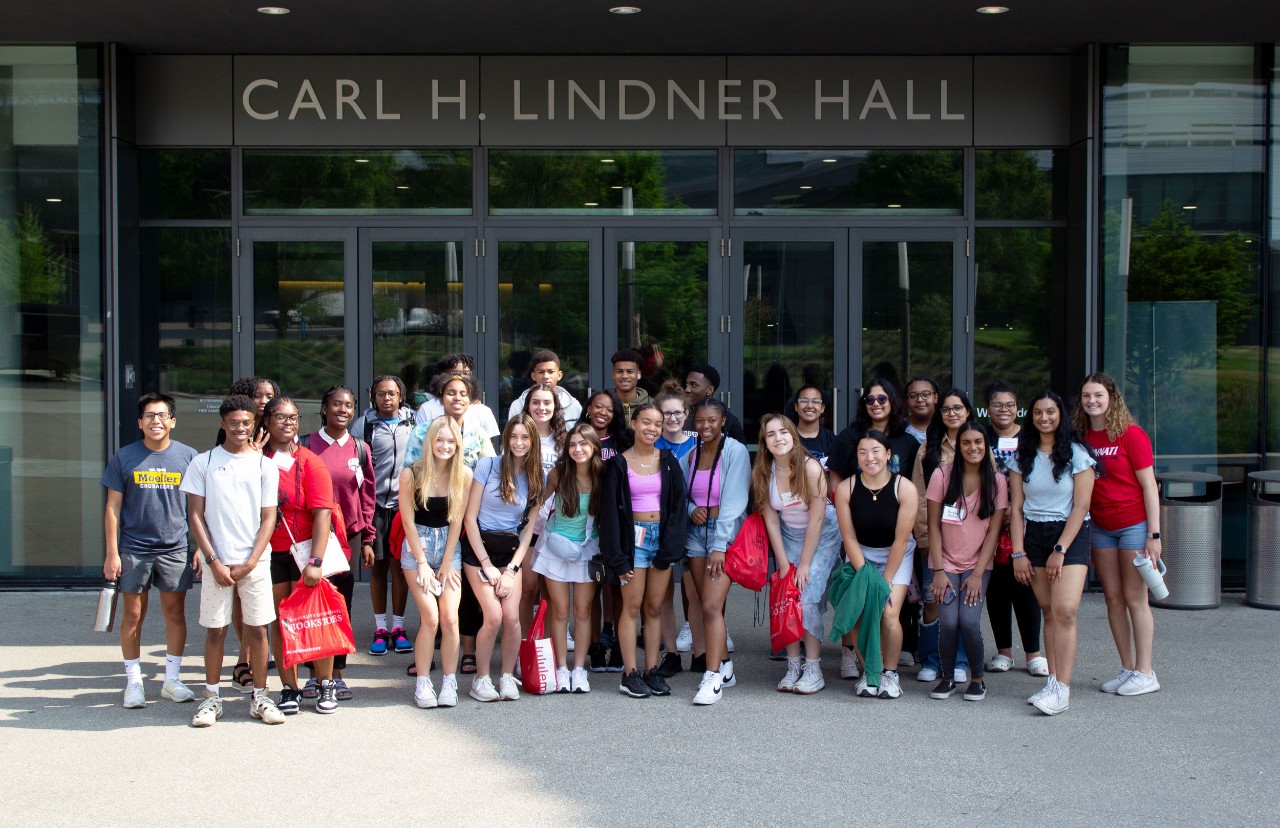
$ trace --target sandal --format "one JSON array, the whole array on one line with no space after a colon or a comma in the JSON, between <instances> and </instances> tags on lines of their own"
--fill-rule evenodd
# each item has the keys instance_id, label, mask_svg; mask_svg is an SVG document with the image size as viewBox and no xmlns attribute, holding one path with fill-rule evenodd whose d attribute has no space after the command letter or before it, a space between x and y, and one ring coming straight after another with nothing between
<instances>
[{"instance_id":1,"label":"sandal","mask_svg":"<svg viewBox=\"0 0 1280 828\"><path fill-rule=\"evenodd\" d=\"M233 669L233 681L242 692L250 692L253 688L253 678L250 666L245 662L238 662Z\"/></svg>"},{"instance_id":2,"label":"sandal","mask_svg":"<svg viewBox=\"0 0 1280 828\"><path fill-rule=\"evenodd\" d=\"M416 668L416 664L410 664L406 669L406 674L411 677L416 677L418 674ZM434 670L436 665L434 659L433 659L430 665L430 669Z\"/></svg>"},{"instance_id":3,"label":"sandal","mask_svg":"<svg viewBox=\"0 0 1280 828\"><path fill-rule=\"evenodd\" d=\"M460 672L465 675L471 675L475 674L477 670L476 665L476 658L474 654L463 654L461 662Z\"/></svg>"}]
</instances>

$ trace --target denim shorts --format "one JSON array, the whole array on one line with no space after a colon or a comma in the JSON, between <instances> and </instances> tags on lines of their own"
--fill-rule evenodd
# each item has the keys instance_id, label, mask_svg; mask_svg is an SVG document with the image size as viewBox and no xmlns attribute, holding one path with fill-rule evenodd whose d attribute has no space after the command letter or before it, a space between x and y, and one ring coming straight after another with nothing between
<instances>
[{"instance_id":1,"label":"denim shorts","mask_svg":"<svg viewBox=\"0 0 1280 828\"><path fill-rule=\"evenodd\" d=\"M1148 535L1147 522L1145 521L1114 531L1105 530L1095 522L1090 525L1090 544L1093 549L1107 549L1140 550L1144 549Z\"/></svg>"},{"instance_id":2,"label":"denim shorts","mask_svg":"<svg viewBox=\"0 0 1280 828\"><path fill-rule=\"evenodd\" d=\"M643 543L635 545L633 556L633 569L651 568L659 548L660 534L660 522L643 522L637 521L632 525L644 528L644 534Z\"/></svg>"},{"instance_id":3,"label":"denim shorts","mask_svg":"<svg viewBox=\"0 0 1280 828\"><path fill-rule=\"evenodd\" d=\"M445 542L446 544L449 527L430 527L415 525L428 566L435 572L438 572L443 562ZM407 540L403 544L400 558L401 568L406 571L417 571L418 565ZM462 558L461 543L454 548L452 564L456 571L462 572Z\"/></svg>"},{"instance_id":4,"label":"denim shorts","mask_svg":"<svg viewBox=\"0 0 1280 828\"><path fill-rule=\"evenodd\" d=\"M708 558L716 537L716 530L717 522L715 518L708 518L705 524L701 526L696 526L690 523L688 527L686 546L687 556L691 558Z\"/></svg>"},{"instance_id":5,"label":"denim shorts","mask_svg":"<svg viewBox=\"0 0 1280 828\"><path fill-rule=\"evenodd\" d=\"M819 539L810 562L809 583L801 592L801 602L803 614L803 625L806 632L821 640L824 632L822 613L825 609L828 581L842 553L842 539L836 519L834 507L827 503ZM792 566L798 565L804 545L806 530L793 528L780 521L780 532L783 542L785 557Z\"/></svg>"},{"instance_id":6,"label":"denim shorts","mask_svg":"<svg viewBox=\"0 0 1280 828\"><path fill-rule=\"evenodd\" d=\"M865 560L875 566L878 572L888 580L891 585L910 585L914 571L914 555L916 547L915 538L911 537L908 541L906 552L901 563L896 572L892 573L885 572L891 548L881 548L861 547Z\"/></svg>"}]
</instances>

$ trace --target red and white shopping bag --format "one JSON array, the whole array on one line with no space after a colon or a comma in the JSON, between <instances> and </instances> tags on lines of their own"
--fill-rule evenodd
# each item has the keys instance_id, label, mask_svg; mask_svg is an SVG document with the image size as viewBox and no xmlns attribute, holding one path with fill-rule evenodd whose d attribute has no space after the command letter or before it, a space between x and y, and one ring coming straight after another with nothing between
<instances>
[{"instance_id":1,"label":"red and white shopping bag","mask_svg":"<svg viewBox=\"0 0 1280 828\"><path fill-rule=\"evenodd\" d=\"M519 657L522 684L525 692L536 694L549 694L557 691L555 656L551 640L544 635L544 625L547 608L547 600L542 600L538 607L529 632L520 644Z\"/></svg>"}]
</instances>

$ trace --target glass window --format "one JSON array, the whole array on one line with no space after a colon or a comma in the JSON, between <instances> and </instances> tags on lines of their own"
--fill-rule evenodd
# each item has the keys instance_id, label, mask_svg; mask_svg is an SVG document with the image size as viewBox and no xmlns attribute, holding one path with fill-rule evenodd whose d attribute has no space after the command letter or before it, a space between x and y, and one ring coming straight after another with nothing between
<instances>
[{"instance_id":1,"label":"glass window","mask_svg":"<svg viewBox=\"0 0 1280 828\"><path fill-rule=\"evenodd\" d=\"M933 377L941 389L952 385L953 289L954 244L949 241L877 241L862 243L863 285L863 311L862 328L863 356L862 375L864 383L875 377L889 379L904 395L907 381L913 376L926 375Z\"/></svg>"},{"instance_id":2,"label":"glass window","mask_svg":"<svg viewBox=\"0 0 1280 828\"><path fill-rule=\"evenodd\" d=\"M1269 191L1270 238L1270 305L1270 325L1267 362L1269 382L1269 394L1267 432L1267 469L1280 469L1280 314L1276 310L1280 304L1280 73L1273 76L1271 84L1271 179ZM1274 49L1273 66L1280 66L1280 45Z\"/></svg>"},{"instance_id":3,"label":"glass window","mask_svg":"<svg viewBox=\"0 0 1280 828\"><path fill-rule=\"evenodd\" d=\"M232 374L231 253L231 230L222 228L144 228L141 232L141 256L138 330L142 332L140 389L157 389L176 398L182 432L175 432L175 438L195 447L211 445L219 428L218 408L234 378ZM129 399L122 400L122 420L132 424Z\"/></svg>"},{"instance_id":4,"label":"glass window","mask_svg":"<svg viewBox=\"0 0 1280 828\"><path fill-rule=\"evenodd\" d=\"M490 207L491 215L715 215L717 211L717 153L713 150L493 150L489 151Z\"/></svg>"},{"instance_id":5,"label":"glass window","mask_svg":"<svg viewBox=\"0 0 1280 828\"><path fill-rule=\"evenodd\" d=\"M1066 151L1042 149L976 150L976 218L980 220L1049 220L1064 219L1066 211Z\"/></svg>"},{"instance_id":6,"label":"glass window","mask_svg":"<svg viewBox=\"0 0 1280 828\"><path fill-rule=\"evenodd\" d=\"M64 578L101 576L103 495L99 482L104 462L104 376L100 244L102 88L98 70L100 55L96 47L54 46L9 46L0 51L0 332L0 398L5 402L6 426L0 440L0 577Z\"/></svg>"},{"instance_id":7,"label":"glass window","mask_svg":"<svg viewBox=\"0 0 1280 828\"><path fill-rule=\"evenodd\" d=\"M139 151L139 209L141 218L186 220L231 219L231 155L227 149L153 149Z\"/></svg>"},{"instance_id":8,"label":"glass window","mask_svg":"<svg viewBox=\"0 0 1280 828\"><path fill-rule=\"evenodd\" d=\"M471 215L472 198L472 156L469 150L429 149L359 150L246 150L243 155L245 215L403 215L420 214L443 215Z\"/></svg>"},{"instance_id":9,"label":"glass window","mask_svg":"<svg viewBox=\"0 0 1280 828\"><path fill-rule=\"evenodd\" d=\"M459 241L373 241L372 246L374 334L374 375L393 374L402 377L410 393L424 382L424 368L434 369L435 359L442 354L462 352L463 288Z\"/></svg>"},{"instance_id":10,"label":"glass window","mask_svg":"<svg viewBox=\"0 0 1280 828\"><path fill-rule=\"evenodd\" d=\"M707 361L708 251L706 242L625 242L618 243L618 349L637 347L646 358L641 383L651 394L657 392L665 380L677 378L681 385L690 365Z\"/></svg>"},{"instance_id":11,"label":"glass window","mask_svg":"<svg viewBox=\"0 0 1280 828\"><path fill-rule=\"evenodd\" d=\"M1157 470L1208 470L1236 482L1258 466L1261 356L1258 310L1266 92L1252 46L1128 46L1107 49L1103 95L1103 366L1122 383L1129 407L1154 441ZM1239 578L1245 544L1245 486L1228 486L1224 488L1224 584Z\"/></svg>"},{"instance_id":12,"label":"glass window","mask_svg":"<svg viewBox=\"0 0 1280 828\"><path fill-rule=\"evenodd\" d=\"M866 215L961 215L963 208L963 152L959 150L766 150L736 150L734 168L734 215L777 215L797 212Z\"/></svg>"}]
</instances>

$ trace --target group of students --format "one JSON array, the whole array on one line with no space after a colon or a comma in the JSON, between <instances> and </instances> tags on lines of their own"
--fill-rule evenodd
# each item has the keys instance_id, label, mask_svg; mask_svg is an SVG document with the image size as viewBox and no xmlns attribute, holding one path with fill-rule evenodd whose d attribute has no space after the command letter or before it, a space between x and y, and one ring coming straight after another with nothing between
<instances>
[{"instance_id":1,"label":"group of students","mask_svg":"<svg viewBox=\"0 0 1280 828\"><path fill-rule=\"evenodd\" d=\"M483 703L520 697L516 653L538 600L548 601L557 693L590 693L590 672L621 671L619 691L633 698L669 695L685 649L700 680L693 704L714 704L737 682L723 609L732 583L725 573L726 553L753 506L763 519L776 571L799 589L804 638L787 647L779 691L812 695L825 686L820 657L828 595L844 561L860 581L878 580L869 623L836 623L842 636L841 678L856 679L856 696L899 698L898 666L920 660L917 680L935 682L931 698L984 698L984 673L1013 667L1011 615L1016 615L1029 671L1047 682L1028 702L1050 716L1067 709L1075 650L1075 618L1091 554L1103 586L1122 669L1102 690L1134 696L1160 689L1151 664L1153 625L1144 583L1129 561L1161 554L1151 443L1132 419L1113 380L1102 373L1086 378L1074 417L1051 390L1035 395L1020 426L1015 390L998 380L986 390L990 425L979 424L966 394L919 376L907 384L905 401L887 379L868 384L852 424L837 436L822 426L824 391L801 387L789 412L762 416L756 459L750 458L740 424L715 396L719 373L703 364L651 397L640 385L641 354L625 349L612 356L615 388L593 394L582 406L558 384L563 375L556 354L538 350L531 359L531 386L513 402L503 427L482 401L469 354L442 356L427 400L414 412L398 376L380 376L369 390L369 408L359 415L354 391L335 385L320 400L320 430L302 436L302 412L271 380L244 377L221 404L218 446L201 453L171 438L177 415L172 397L150 393L139 400L141 440L120 450L105 471L106 578L119 581L125 604L120 634L126 674L125 707L142 707L140 632L151 585L160 588L169 652L161 697L182 703L196 697L178 678L186 635L183 597L201 569L200 624L206 628L204 697L191 724L209 727L224 713L219 689L227 627L234 625L241 650L231 678L251 699L250 716L279 724L308 698L324 714L352 696L342 656L308 662L308 681L282 667L277 700L266 693L270 644L280 665L279 637L268 635L278 607L298 582L319 584L327 554L358 555L369 570L375 627L370 654L413 653L414 703L423 708L456 706L460 674L471 674L469 696ZM985 603L999 652L984 662L981 615ZM352 611L353 575L328 576ZM679 580L687 624L676 633L673 595ZM415 639L403 621L410 594L421 618ZM495 645L501 650L496 682L491 669ZM290 551L307 544L305 564ZM188 552L188 523L198 549Z\"/></svg>"}]
</instances>

